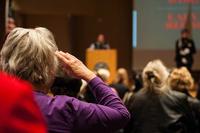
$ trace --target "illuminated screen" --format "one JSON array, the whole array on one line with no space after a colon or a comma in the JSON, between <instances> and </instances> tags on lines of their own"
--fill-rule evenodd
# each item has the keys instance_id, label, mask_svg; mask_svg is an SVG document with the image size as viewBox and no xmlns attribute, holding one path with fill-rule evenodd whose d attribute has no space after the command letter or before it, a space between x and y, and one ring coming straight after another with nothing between
<instances>
[{"instance_id":1,"label":"illuminated screen","mask_svg":"<svg viewBox=\"0 0 200 133\"><path fill-rule=\"evenodd\" d=\"M191 20L192 30L192 36L195 42L197 48L200 48L200 0L134 0L133 19L133 47L137 49L174 49L175 42L180 36L180 31L185 27L186 21L187 19L188 21L188 16L190 16ZM191 11L191 15L187 14Z\"/></svg>"}]
</instances>

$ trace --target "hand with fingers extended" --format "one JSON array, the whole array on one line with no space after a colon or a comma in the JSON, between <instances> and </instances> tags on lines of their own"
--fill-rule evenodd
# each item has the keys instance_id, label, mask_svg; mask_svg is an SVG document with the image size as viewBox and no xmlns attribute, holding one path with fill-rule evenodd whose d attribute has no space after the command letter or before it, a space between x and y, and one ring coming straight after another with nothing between
<instances>
[{"instance_id":1,"label":"hand with fingers extended","mask_svg":"<svg viewBox=\"0 0 200 133\"><path fill-rule=\"evenodd\" d=\"M58 58L63 65L64 69L69 75L74 77L76 78L80 78L86 80L88 82L93 79L93 78L97 76L82 63L82 62L72 55L68 53L65 53L61 51L58 51L55 53Z\"/></svg>"}]
</instances>

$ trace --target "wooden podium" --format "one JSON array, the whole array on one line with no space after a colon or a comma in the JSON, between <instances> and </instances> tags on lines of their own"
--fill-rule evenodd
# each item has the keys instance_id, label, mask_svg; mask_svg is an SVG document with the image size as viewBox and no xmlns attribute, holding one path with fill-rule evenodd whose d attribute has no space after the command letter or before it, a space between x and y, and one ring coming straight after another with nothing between
<instances>
[{"instance_id":1,"label":"wooden podium","mask_svg":"<svg viewBox=\"0 0 200 133\"><path fill-rule=\"evenodd\" d=\"M117 51L113 49L109 50L92 50L88 49L86 52L86 64L89 69L94 70L96 65L99 63L103 63L107 65L110 72L110 77L108 81L108 83L111 83L115 78L116 71L117 67Z\"/></svg>"}]
</instances>

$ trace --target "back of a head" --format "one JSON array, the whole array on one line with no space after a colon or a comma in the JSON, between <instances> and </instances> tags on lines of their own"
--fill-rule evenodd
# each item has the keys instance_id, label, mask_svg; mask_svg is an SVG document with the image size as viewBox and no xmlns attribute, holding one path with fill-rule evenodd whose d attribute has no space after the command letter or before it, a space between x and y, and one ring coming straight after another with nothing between
<instances>
[{"instance_id":1,"label":"back of a head","mask_svg":"<svg viewBox=\"0 0 200 133\"><path fill-rule=\"evenodd\" d=\"M96 73L97 73L97 76L101 78L104 82L107 82L110 76L110 71L107 69L101 68L99 69L98 69Z\"/></svg>"},{"instance_id":2,"label":"back of a head","mask_svg":"<svg viewBox=\"0 0 200 133\"><path fill-rule=\"evenodd\" d=\"M187 91L193 87L194 82L192 77L190 73L187 69L188 68L183 67L181 68L177 69L179 68L177 68L172 71L168 79L168 83L171 88L171 89L182 92Z\"/></svg>"},{"instance_id":3,"label":"back of a head","mask_svg":"<svg viewBox=\"0 0 200 133\"><path fill-rule=\"evenodd\" d=\"M143 71L142 76L144 85L144 89L145 88L148 90L154 91L159 90L165 85L169 74L166 67L164 65L160 60L152 60L154 61L150 61L145 67Z\"/></svg>"},{"instance_id":4,"label":"back of a head","mask_svg":"<svg viewBox=\"0 0 200 133\"><path fill-rule=\"evenodd\" d=\"M36 30L42 34L43 34L43 36L47 37L52 43L50 44L54 44L52 46L53 48L56 44L55 38L54 37L51 31L46 28L42 27L38 27L34 29Z\"/></svg>"},{"instance_id":5,"label":"back of a head","mask_svg":"<svg viewBox=\"0 0 200 133\"><path fill-rule=\"evenodd\" d=\"M15 75L25 80L31 81L30 82L34 85L40 86L43 85L49 86L48 85L51 81L53 77L52 77L55 72L57 68L57 59L55 55L55 51L57 50L57 47L55 43L52 38L53 37L52 33L48 30L44 28L26 29L24 28L16 28L10 32L5 42L1 51L1 66L2 70L13 75Z\"/></svg>"},{"instance_id":6,"label":"back of a head","mask_svg":"<svg viewBox=\"0 0 200 133\"><path fill-rule=\"evenodd\" d=\"M127 70L124 68L120 68L117 70L117 74L116 78L115 83L121 83L125 85L127 88L129 85L129 79Z\"/></svg>"}]
</instances>

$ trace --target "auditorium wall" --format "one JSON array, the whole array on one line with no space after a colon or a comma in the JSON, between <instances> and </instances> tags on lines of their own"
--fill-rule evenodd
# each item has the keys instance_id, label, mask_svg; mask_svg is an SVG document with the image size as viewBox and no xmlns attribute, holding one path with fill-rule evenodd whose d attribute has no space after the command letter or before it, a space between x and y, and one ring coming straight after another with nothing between
<instances>
[{"instance_id":1,"label":"auditorium wall","mask_svg":"<svg viewBox=\"0 0 200 133\"><path fill-rule=\"evenodd\" d=\"M133 69L140 71L141 71L150 60L159 59L161 59L167 67L172 68L174 68L176 65L174 58L175 60L175 50L169 50L147 49L149 50L143 49L133 49ZM194 61L193 70L198 71L200 70L200 61L199 63L200 55L200 50L197 50L197 52L194 56Z\"/></svg>"},{"instance_id":2,"label":"auditorium wall","mask_svg":"<svg viewBox=\"0 0 200 133\"><path fill-rule=\"evenodd\" d=\"M3 41L5 37L5 22L6 16L5 18L6 10L6 0L1 0L0 3L0 32L1 30L0 35L0 47L2 47Z\"/></svg>"},{"instance_id":3,"label":"auditorium wall","mask_svg":"<svg viewBox=\"0 0 200 133\"><path fill-rule=\"evenodd\" d=\"M85 61L85 51L91 43L95 41L97 34L102 33L106 35L111 47L118 50L118 67L124 67L131 71L132 59L131 30L131 22L132 0L100 0L72 0L74 1L66 0L53 1L45 0L15 0L13 6L16 12L16 16L17 22L19 26L27 27L31 27L42 26L49 28L55 35L58 45L61 50L69 51L78 57L83 61Z\"/></svg>"}]
</instances>

